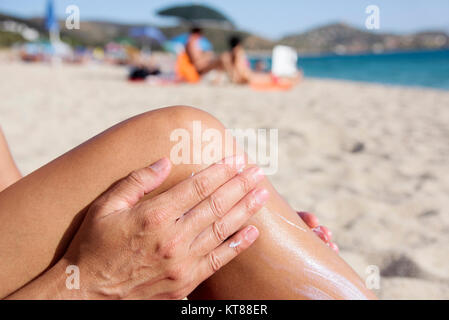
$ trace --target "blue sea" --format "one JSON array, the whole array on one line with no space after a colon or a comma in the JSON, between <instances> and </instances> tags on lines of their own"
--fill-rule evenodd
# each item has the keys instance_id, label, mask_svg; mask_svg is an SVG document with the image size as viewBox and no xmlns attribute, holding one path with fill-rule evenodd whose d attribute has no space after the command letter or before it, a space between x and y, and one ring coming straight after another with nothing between
<instances>
[{"instance_id":1,"label":"blue sea","mask_svg":"<svg viewBox=\"0 0 449 320\"><path fill-rule=\"evenodd\" d=\"M405 86L429 87L438 89L449 90L449 50L433 51L399 52L393 53L348 55L331 55L300 57L298 61L298 66L303 70L306 77L339 79ZM252 58L250 63L254 64L258 59ZM266 61L269 69L271 61L269 59Z\"/></svg>"}]
</instances>

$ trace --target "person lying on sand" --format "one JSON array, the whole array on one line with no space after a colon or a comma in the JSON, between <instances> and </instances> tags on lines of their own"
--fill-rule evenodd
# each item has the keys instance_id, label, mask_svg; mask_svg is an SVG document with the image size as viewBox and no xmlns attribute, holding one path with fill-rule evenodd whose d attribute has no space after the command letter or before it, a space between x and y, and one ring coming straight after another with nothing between
<instances>
[{"instance_id":1,"label":"person lying on sand","mask_svg":"<svg viewBox=\"0 0 449 320\"><path fill-rule=\"evenodd\" d=\"M376 299L374 295L348 265L305 224L276 191L257 166L248 164L246 155L236 148L229 150L216 140L206 146L223 150L212 162L172 164L168 158L175 144L170 138L172 131L182 128L193 138L193 123L201 120L204 130L214 129L226 136L225 127L216 119L207 113L191 107L177 106L150 111L127 120L107 130L18 181L0 193L0 297L17 298L82 298L189 299ZM71 267L79 268L81 283L79 290L68 290L66 286L66 270ZM205 151L192 149L198 153L194 158Z\"/></svg>"}]
</instances>

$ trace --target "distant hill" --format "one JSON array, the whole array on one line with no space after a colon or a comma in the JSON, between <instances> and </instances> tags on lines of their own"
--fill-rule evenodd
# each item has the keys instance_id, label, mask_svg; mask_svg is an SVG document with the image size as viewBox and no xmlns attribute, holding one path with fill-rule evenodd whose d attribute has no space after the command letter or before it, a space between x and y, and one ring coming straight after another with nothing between
<instances>
[{"instance_id":1,"label":"distant hill","mask_svg":"<svg viewBox=\"0 0 449 320\"><path fill-rule=\"evenodd\" d=\"M329 25L319 27L300 34L287 36L278 41L279 43L294 47L303 52L328 52L345 53L389 51L394 50L427 49L437 49L449 47L449 35L443 32L424 32L408 35L399 35L383 33L375 33L364 30L358 29L343 23L336 23Z\"/></svg>"},{"instance_id":2,"label":"distant hill","mask_svg":"<svg viewBox=\"0 0 449 320\"><path fill-rule=\"evenodd\" d=\"M62 40L72 45L99 46L103 46L109 42L119 39L129 38L129 32L131 28L143 26L138 24L126 24L98 21L82 21L80 30L68 30L64 28L64 24L61 20L60 25L60 32ZM215 26L204 27L204 34L210 40L217 51L223 51L227 49L227 39L232 35L238 35L244 38L250 38L253 36L247 32L226 28L222 28ZM23 24L25 24L39 32L43 38L48 37L44 27L44 20L41 18L24 19L6 15L0 13L0 32L2 22L7 21L14 21ZM167 38L171 38L182 33L190 31L187 26L177 26L173 27L159 27ZM141 45L140 40L135 40L137 45ZM153 49L161 49L156 44ZM266 48L265 42L260 46ZM0 38L0 44L2 43Z\"/></svg>"},{"instance_id":3,"label":"distant hill","mask_svg":"<svg viewBox=\"0 0 449 320\"><path fill-rule=\"evenodd\" d=\"M252 51L267 51L272 49L275 44L282 44L292 46L300 52L309 53L334 52L339 53L373 52L396 50L427 49L449 48L449 37L447 33L436 31L422 32L410 35L400 35L381 33L375 33L355 28L343 23L336 23L313 29L303 33L290 35L276 41L271 40L246 32L227 28L209 27L204 29L205 36L212 42L216 51L227 50L227 39L232 35L238 35L245 39L244 43L246 48ZM131 28L142 25L121 24L109 22L93 21L82 21L80 30L66 30L61 21L61 38L72 45L103 46L108 42L127 37ZM2 26L5 21L13 21L18 24L25 25L37 31L41 36L46 37L43 18L24 19L6 15L0 13L0 46L8 46L17 41L23 39L20 35L2 30ZM161 31L169 38L181 33L189 31L187 27L183 26L175 27L160 27ZM136 45L141 45L138 40ZM154 49L158 49L157 45Z\"/></svg>"}]
</instances>

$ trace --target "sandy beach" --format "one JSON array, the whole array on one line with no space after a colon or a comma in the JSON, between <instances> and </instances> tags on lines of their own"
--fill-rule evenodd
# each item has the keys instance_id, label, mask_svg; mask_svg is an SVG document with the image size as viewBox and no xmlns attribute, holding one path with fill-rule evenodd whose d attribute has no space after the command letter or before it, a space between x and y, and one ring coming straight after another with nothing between
<instances>
[{"instance_id":1,"label":"sandy beach","mask_svg":"<svg viewBox=\"0 0 449 320\"><path fill-rule=\"evenodd\" d=\"M246 87L201 85L154 86L126 82L126 68L100 66L66 66L28 65L0 60L1 83L0 88L0 123L8 139L14 156L22 172L27 174L107 128L131 116L160 107L179 104L196 106L211 113L230 128L279 128L279 172L270 178L279 191L294 208L315 212L322 223L330 228L345 260L365 279L368 266L377 266L381 273L380 289L375 292L383 299L449 299L449 91L395 87L326 80L309 79L290 92L256 92Z\"/></svg>"}]
</instances>

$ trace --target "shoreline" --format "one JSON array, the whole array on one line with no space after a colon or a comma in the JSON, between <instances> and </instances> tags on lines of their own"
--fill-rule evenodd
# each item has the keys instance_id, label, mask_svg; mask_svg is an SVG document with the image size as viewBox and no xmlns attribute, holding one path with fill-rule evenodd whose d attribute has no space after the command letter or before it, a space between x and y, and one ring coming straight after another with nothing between
<instances>
[{"instance_id":1,"label":"shoreline","mask_svg":"<svg viewBox=\"0 0 449 320\"><path fill-rule=\"evenodd\" d=\"M449 47L446 48L434 49L417 49L407 50L375 51L365 51L349 53L326 52L305 52L297 51L299 58L312 58L335 57L342 57L365 56L377 55L381 56L384 55L388 55L416 53L422 53L445 52L449 52ZM272 51L268 50L255 51L253 50L248 50L247 52L248 56L252 57L251 56L259 58L268 58L272 56Z\"/></svg>"},{"instance_id":2,"label":"shoreline","mask_svg":"<svg viewBox=\"0 0 449 320\"><path fill-rule=\"evenodd\" d=\"M445 93L449 93L449 88L445 89L436 87L425 86L415 85L408 85L398 84L386 83L370 81L355 80L336 78L314 77L307 77L307 79L319 81L326 81L346 83L356 85L366 85L379 86L383 88L388 88L395 89L393 88L408 90L406 89L416 90L433 91Z\"/></svg>"}]
</instances>

